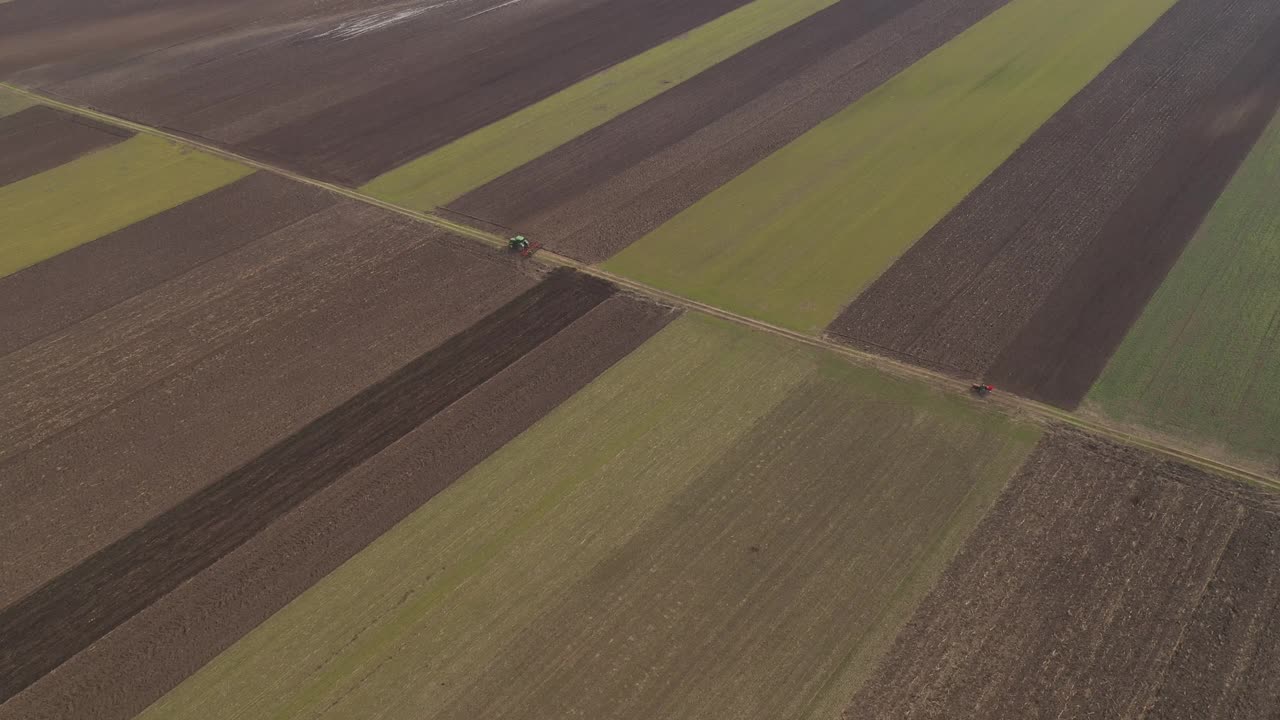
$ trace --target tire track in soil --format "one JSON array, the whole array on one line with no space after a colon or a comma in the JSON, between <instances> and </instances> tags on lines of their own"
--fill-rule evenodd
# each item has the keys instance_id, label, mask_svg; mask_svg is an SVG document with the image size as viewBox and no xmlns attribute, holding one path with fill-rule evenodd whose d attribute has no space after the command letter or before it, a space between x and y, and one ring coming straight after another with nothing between
<instances>
[{"instance_id":1,"label":"tire track in soil","mask_svg":"<svg viewBox=\"0 0 1280 720\"><path fill-rule=\"evenodd\" d=\"M37 105L0 119L0 187L64 164L80 156L112 145L133 136L132 132L87 118L70 114L45 106Z\"/></svg>"},{"instance_id":2,"label":"tire track in soil","mask_svg":"<svg viewBox=\"0 0 1280 720\"><path fill-rule=\"evenodd\" d=\"M0 651L0 703L4 702L247 541L270 524L530 352L613 295L612 284L568 270L556 270L541 283L469 328L312 422L268 450L0 612L0 637L7 639Z\"/></svg>"},{"instance_id":3,"label":"tire track in soil","mask_svg":"<svg viewBox=\"0 0 1280 720\"><path fill-rule=\"evenodd\" d=\"M1174 262L1280 102L1280 79L1267 70L1280 62L1280 30L1277 9L1263 0L1242 0L1226 4L1209 0L1183 0L1163 17L853 303L827 329L833 339L960 375L983 375L1021 395L1071 409L1076 406ZM1234 120L1232 127L1220 128L1223 114Z\"/></svg>"},{"instance_id":4,"label":"tire track in soil","mask_svg":"<svg viewBox=\"0 0 1280 720\"><path fill-rule=\"evenodd\" d=\"M1007 0L877 0L838 3L776 34L573 141L449 203L447 210L519 230L584 263L600 261L618 252L781 147L795 139L1005 4Z\"/></svg>"}]
</instances>

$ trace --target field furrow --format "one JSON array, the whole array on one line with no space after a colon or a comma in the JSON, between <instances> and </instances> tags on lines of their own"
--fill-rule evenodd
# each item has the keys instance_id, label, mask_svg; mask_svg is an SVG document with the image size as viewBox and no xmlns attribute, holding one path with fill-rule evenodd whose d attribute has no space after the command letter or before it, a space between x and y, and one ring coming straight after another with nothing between
<instances>
[{"instance_id":1,"label":"field furrow","mask_svg":"<svg viewBox=\"0 0 1280 720\"><path fill-rule=\"evenodd\" d=\"M817 333L835 318L845 304L886 269L1172 5L1172 0L1128 2L1017 0L1006 5L880 87L751 168L605 263L608 270L687 296L792 329Z\"/></svg>"}]
</instances>

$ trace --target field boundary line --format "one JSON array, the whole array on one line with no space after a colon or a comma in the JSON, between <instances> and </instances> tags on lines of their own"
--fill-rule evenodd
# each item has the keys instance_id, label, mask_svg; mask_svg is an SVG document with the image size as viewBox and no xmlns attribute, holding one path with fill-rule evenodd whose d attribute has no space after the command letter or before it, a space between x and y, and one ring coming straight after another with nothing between
<instances>
[{"instance_id":1,"label":"field boundary line","mask_svg":"<svg viewBox=\"0 0 1280 720\"><path fill-rule=\"evenodd\" d=\"M861 366L877 370L897 378L924 383L954 393L959 383L956 378L934 370L918 366L748 317L639 282L542 248L534 258L544 264L570 268L611 282L629 291L672 306L697 312L782 337L798 343L838 354ZM429 213L402 206L332 183L316 179L218 146L204 139L139 123L1 81L0 88L64 111L178 143L301 183L315 187L425 223L498 249L506 248L507 238ZM1189 450L1152 439L1030 399L1006 393L987 398L983 405L998 408L1017 419L1019 412L1043 423L1068 425L1104 438L1171 458L1177 461L1280 493L1280 480L1222 461L1203 456Z\"/></svg>"}]
</instances>

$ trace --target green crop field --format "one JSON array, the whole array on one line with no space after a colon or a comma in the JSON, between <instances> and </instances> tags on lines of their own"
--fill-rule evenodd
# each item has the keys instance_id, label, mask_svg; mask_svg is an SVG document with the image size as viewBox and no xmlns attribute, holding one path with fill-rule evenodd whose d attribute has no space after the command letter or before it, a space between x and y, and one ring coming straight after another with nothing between
<instances>
[{"instance_id":1,"label":"green crop field","mask_svg":"<svg viewBox=\"0 0 1280 720\"><path fill-rule=\"evenodd\" d=\"M528 162L631 109L775 33L835 3L837 0L755 0L694 30L588 78L544 100L372 180L360 190L381 199L419 210L431 210Z\"/></svg>"},{"instance_id":2,"label":"green crop field","mask_svg":"<svg viewBox=\"0 0 1280 720\"><path fill-rule=\"evenodd\" d=\"M373 717L389 718L710 717L834 717L1037 439L1038 431L976 410L962 400L888 379L811 349L701 316L684 316L299 598L145 712L142 719Z\"/></svg>"},{"instance_id":3,"label":"green crop field","mask_svg":"<svg viewBox=\"0 0 1280 720\"><path fill-rule=\"evenodd\" d=\"M151 136L140 135L43 173L0 187L0 226L6 230L0 241L0 278L177 205L249 174L251 168Z\"/></svg>"},{"instance_id":4,"label":"green crop field","mask_svg":"<svg viewBox=\"0 0 1280 720\"><path fill-rule=\"evenodd\" d=\"M711 304L805 332L818 332L859 292L960 201L1054 113L1172 5L1174 0L1078 0L1015 0L899 75L697 203L605 264L610 270Z\"/></svg>"},{"instance_id":5,"label":"green crop field","mask_svg":"<svg viewBox=\"0 0 1280 720\"><path fill-rule=\"evenodd\" d=\"M0 117L2 117L13 114L34 104L31 100L24 96L7 90L0 86Z\"/></svg>"},{"instance_id":6,"label":"green crop field","mask_svg":"<svg viewBox=\"0 0 1280 720\"><path fill-rule=\"evenodd\" d=\"M1274 463L1280 456L1280 213L1276 180L1280 175L1280 119L1275 118L1112 359L1088 399L1111 417L1210 442Z\"/></svg>"}]
</instances>

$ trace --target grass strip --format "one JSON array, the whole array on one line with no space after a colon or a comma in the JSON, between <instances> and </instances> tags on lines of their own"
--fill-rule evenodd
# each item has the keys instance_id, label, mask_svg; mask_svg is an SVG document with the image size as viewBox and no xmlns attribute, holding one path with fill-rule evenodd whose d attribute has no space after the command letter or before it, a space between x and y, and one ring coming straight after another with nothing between
<instances>
[{"instance_id":1,"label":"grass strip","mask_svg":"<svg viewBox=\"0 0 1280 720\"><path fill-rule=\"evenodd\" d=\"M0 117L2 117L16 113L35 104L34 101L22 95L0 88Z\"/></svg>"},{"instance_id":2,"label":"grass strip","mask_svg":"<svg viewBox=\"0 0 1280 720\"><path fill-rule=\"evenodd\" d=\"M252 168L150 135L138 135L128 140L47 171L0 188L0 226L6 229L0 241L0 278L146 218L250 174Z\"/></svg>"}]
</instances>

